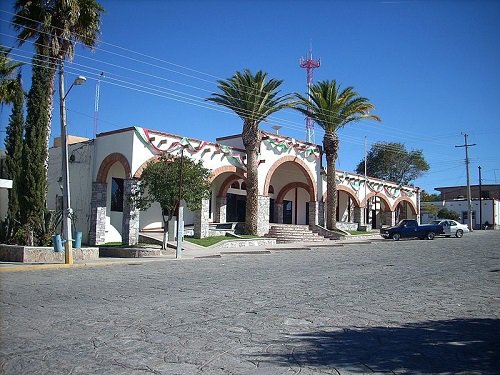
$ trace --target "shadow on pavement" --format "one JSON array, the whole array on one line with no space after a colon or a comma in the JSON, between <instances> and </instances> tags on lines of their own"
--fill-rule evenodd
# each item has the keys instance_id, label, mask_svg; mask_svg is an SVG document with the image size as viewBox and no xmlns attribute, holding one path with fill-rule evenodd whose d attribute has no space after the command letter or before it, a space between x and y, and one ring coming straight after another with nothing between
<instances>
[{"instance_id":1,"label":"shadow on pavement","mask_svg":"<svg viewBox=\"0 0 500 375\"><path fill-rule=\"evenodd\" d=\"M302 366L356 371L420 373L463 373L498 374L500 370L500 319L455 319L454 320L434 321L408 324L398 327L379 327L346 329L332 332L320 331L289 335L285 341L273 343L275 348L286 348L287 353L283 353L282 349L277 353L264 353L258 356L260 361L286 366Z\"/></svg>"}]
</instances>

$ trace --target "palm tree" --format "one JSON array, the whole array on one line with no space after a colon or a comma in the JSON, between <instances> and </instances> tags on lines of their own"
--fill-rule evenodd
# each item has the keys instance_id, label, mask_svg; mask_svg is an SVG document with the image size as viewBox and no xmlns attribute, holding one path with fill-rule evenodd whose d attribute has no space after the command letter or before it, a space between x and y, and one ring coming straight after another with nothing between
<instances>
[{"instance_id":1,"label":"palm tree","mask_svg":"<svg viewBox=\"0 0 500 375\"><path fill-rule=\"evenodd\" d=\"M337 198L336 175L336 160L338 156L339 142L337 134L337 130L352 122L358 121L364 119L372 119L377 121L381 121L378 116L368 113L375 108L373 104L369 102L367 98L361 97L351 86L344 89L335 81L327 81L316 82L311 88L308 98L304 97L299 94L295 94L300 103L296 109L312 118L325 132L323 142L323 147L326 155L327 165L327 229L336 229L336 212Z\"/></svg>"},{"instance_id":2,"label":"palm tree","mask_svg":"<svg viewBox=\"0 0 500 375\"><path fill-rule=\"evenodd\" d=\"M259 70L255 75L247 69L242 72L236 72L230 79L223 81L218 81L218 87L222 93L214 93L207 100L231 109L235 113L243 120L242 140L246 151L247 177L247 192L245 229L248 234L257 234L258 183L258 155L262 138L258 125L272 114L284 108L291 106L291 95L278 96L281 91L277 90L283 81L272 79L267 80L267 74Z\"/></svg>"},{"instance_id":3,"label":"palm tree","mask_svg":"<svg viewBox=\"0 0 500 375\"><path fill-rule=\"evenodd\" d=\"M16 13L12 21L14 28L18 33L18 40L20 45L29 40L35 40L36 56L34 60L34 64L47 64L49 69L49 89L50 93L47 97L47 107L49 111L49 117L47 127L47 143L50 136L50 128L53 99L55 74L56 68L59 68L60 79L64 79L64 61L67 59L71 60L74 54L74 44L80 43L92 49L96 44L100 28L100 17L104 9L96 0L75 0L71 1L65 0L16 0L14 7Z\"/></svg>"},{"instance_id":4,"label":"palm tree","mask_svg":"<svg viewBox=\"0 0 500 375\"><path fill-rule=\"evenodd\" d=\"M20 80L16 79L18 68L23 64L18 62L13 62L9 56L10 50L0 45L0 105L12 103L15 97L18 87Z\"/></svg>"}]
</instances>

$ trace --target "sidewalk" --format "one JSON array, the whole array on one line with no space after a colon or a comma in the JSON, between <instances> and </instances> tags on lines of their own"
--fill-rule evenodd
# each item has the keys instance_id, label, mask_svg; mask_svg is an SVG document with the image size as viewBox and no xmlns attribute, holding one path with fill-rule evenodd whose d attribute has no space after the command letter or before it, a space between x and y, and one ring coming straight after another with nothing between
<instances>
[{"instance_id":1,"label":"sidewalk","mask_svg":"<svg viewBox=\"0 0 500 375\"><path fill-rule=\"evenodd\" d=\"M111 258L109 257L92 260L83 260L75 261L73 265L69 265L62 263L31 263L9 262L0 262L0 272L10 272L36 270L53 269L106 266L121 265L135 265L149 262L168 261L178 261L196 259L255 254L269 254L275 251L300 250L311 250L315 248L336 247L340 247L345 245L368 244L375 240L381 239L379 235L370 235L368 236L356 236L341 240L327 240L320 242L299 242L259 246L220 248L215 246L207 247L202 247L186 241L183 242L183 250L180 258L176 259L175 255L176 253L175 244L171 243L166 255L132 258Z\"/></svg>"}]
</instances>

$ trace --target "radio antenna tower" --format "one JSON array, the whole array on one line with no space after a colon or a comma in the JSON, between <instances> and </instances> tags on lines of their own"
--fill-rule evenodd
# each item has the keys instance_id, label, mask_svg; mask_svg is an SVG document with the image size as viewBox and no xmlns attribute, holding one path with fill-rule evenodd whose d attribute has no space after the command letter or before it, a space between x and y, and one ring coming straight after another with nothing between
<instances>
[{"instance_id":1,"label":"radio antenna tower","mask_svg":"<svg viewBox=\"0 0 500 375\"><path fill-rule=\"evenodd\" d=\"M95 139L98 130L99 110L100 90L100 84L101 80L104 76L104 72L101 72L98 79L96 83L95 99L94 118L94 124L93 135Z\"/></svg>"},{"instance_id":2,"label":"radio antenna tower","mask_svg":"<svg viewBox=\"0 0 500 375\"><path fill-rule=\"evenodd\" d=\"M320 67L320 60L314 60L312 54L312 46L308 53L306 58L300 58L299 64L301 68L305 68L307 73L307 80L308 96L309 98L311 88L313 81L313 69ZM307 142L315 144L314 120L310 116L306 116L306 140Z\"/></svg>"}]
</instances>

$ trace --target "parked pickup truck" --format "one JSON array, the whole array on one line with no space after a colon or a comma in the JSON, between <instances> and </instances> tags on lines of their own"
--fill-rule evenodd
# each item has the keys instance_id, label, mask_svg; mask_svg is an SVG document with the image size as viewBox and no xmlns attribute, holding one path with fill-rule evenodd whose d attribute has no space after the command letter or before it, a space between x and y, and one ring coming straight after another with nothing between
<instances>
[{"instance_id":1,"label":"parked pickup truck","mask_svg":"<svg viewBox=\"0 0 500 375\"><path fill-rule=\"evenodd\" d=\"M409 219L405 219L400 221L398 225L390 227L380 229L380 235L386 239L392 239L397 241L401 238L414 238L427 239L432 240L437 235L444 234L443 225L432 225L434 224L418 225L418 221Z\"/></svg>"}]
</instances>

